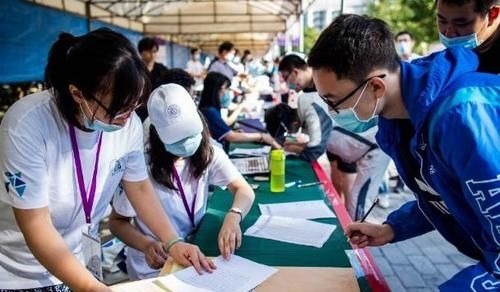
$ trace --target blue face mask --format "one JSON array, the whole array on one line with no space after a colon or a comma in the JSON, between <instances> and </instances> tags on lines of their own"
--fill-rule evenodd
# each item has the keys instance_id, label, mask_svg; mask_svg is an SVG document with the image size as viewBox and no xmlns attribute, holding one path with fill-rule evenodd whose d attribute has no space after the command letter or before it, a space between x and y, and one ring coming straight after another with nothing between
<instances>
[{"instance_id":1,"label":"blue face mask","mask_svg":"<svg viewBox=\"0 0 500 292\"><path fill-rule=\"evenodd\" d=\"M367 119L360 119L354 110L357 105L361 99L365 91L366 85L361 93L353 107L345 109L340 109L338 114L336 113L332 114L334 121L341 127L351 132L358 133L362 133L373 127L377 125L378 117L375 113L377 109L379 100L378 98L373 112L371 116Z\"/></svg>"},{"instance_id":2,"label":"blue face mask","mask_svg":"<svg viewBox=\"0 0 500 292\"><path fill-rule=\"evenodd\" d=\"M91 119L87 117L85 113L82 108L83 116L83 126L88 129L96 131L105 132L113 132L121 129L124 127L121 125L117 125L105 123L96 119Z\"/></svg>"},{"instance_id":3,"label":"blue face mask","mask_svg":"<svg viewBox=\"0 0 500 292\"><path fill-rule=\"evenodd\" d=\"M171 144L164 144L166 150L174 155L178 156L179 157L190 157L196 152L200 145L202 140L202 135L201 133L194 136L186 138L175 143Z\"/></svg>"},{"instance_id":4,"label":"blue face mask","mask_svg":"<svg viewBox=\"0 0 500 292\"><path fill-rule=\"evenodd\" d=\"M231 90L225 90L223 95L220 100L222 109L223 108L228 108L231 103L232 99L233 99L233 95Z\"/></svg>"},{"instance_id":5,"label":"blue face mask","mask_svg":"<svg viewBox=\"0 0 500 292\"><path fill-rule=\"evenodd\" d=\"M288 86L289 90L296 90L296 87L294 83L287 83L287 88Z\"/></svg>"},{"instance_id":6,"label":"blue face mask","mask_svg":"<svg viewBox=\"0 0 500 292\"><path fill-rule=\"evenodd\" d=\"M464 47L467 48L472 49L476 48L479 44L478 38L477 37L477 33L474 33L464 36L449 38L444 35L441 33L439 33L439 38L442 44L447 48L458 46Z\"/></svg>"}]
</instances>

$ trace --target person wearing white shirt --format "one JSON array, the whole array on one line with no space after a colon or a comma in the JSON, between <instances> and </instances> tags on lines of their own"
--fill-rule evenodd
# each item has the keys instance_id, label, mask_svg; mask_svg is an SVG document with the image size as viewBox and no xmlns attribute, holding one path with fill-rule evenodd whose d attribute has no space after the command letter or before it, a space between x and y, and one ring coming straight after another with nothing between
<instances>
[{"instance_id":1,"label":"person wearing white shirt","mask_svg":"<svg viewBox=\"0 0 500 292\"><path fill-rule=\"evenodd\" d=\"M210 142L210 134L192 98L182 86L175 84L166 84L154 91L149 98L148 109L151 125L149 129L149 148L148 152L149 170L153 179L153 185L160 200L161 206L169 217L178 234L186 239L193 234L207 210L208 190L209 185L227 187L233 197L232 207L228 210L218 236L218 245L221 253L227 260L242 243L240 224L254 202L254 192L229 159L222 149L213 146ZM127 269L129 278L133 280L149 278L157 276L167 257L158 238L137 215L130 203L129 197L120 192L115 194L113 202L113 211L109 221L110 231L127 244Z\"/></svg>"},{"instance_id":2,"label":"person wearing white shirt","mask_svg":"<svg viewBox=\"0 0 500 292\"><path fill-rule=\"evenodd\" d=\"M121 34L103 28L78 37L65 33L61 34L50 50L46 72L46 80L49 90L27 96L14 104L7 112L0 126L0 170L4 183L0 190L0 291L112 291L95 278L100 276L100 245L97 234L97 227L120 181L137 214L169 250L170 255L177 261L187 264L191 262L201 273L202 267L211 272L214 264L204 258L197 246L177 241L178 234L161 208L148 176L143 154L142 126L134 110L145 98L150 90L147 70L130 42Z\"/></svg>"},{"instance_id":3,"label":"person wearing white shirt","mask_svg":"<svg viewBox=\"0 0 500 292\"><path fill-rule=\"evenodd\" d=\"M200 60L200 53L199 49L195 48L191 49L191 57L188 61L186 65L186 71L195 79L195 83L194 88L198 88L203 85L203 80L205 73L204 67Z\"/></svg>"}]
</instances>

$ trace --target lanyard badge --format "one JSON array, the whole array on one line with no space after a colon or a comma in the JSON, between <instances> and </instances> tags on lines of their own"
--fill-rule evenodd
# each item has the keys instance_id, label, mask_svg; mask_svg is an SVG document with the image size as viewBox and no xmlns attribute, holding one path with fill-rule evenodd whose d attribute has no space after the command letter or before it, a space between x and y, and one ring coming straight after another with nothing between
<instances>
[{"instance_id":1,"label":"lanyard badge","mask_svg":"<svg viewBox=\"0 0 500 292\"><path fill-rule=\"evenodd\" d=\"M102 140L102 133L100 133L98 143L95 159L93 173L89 192L87 193L83 176L82 166L74 126L70 126L69 131L75 165L77 177L77 181L84 211L86 223L86 227L82 232L82 236L83 254L86 267L94 276L100 280L102 280L101 255L101 248L100 239L91 235L91 217L97 182L97 176Z\"/></svg>"},{"instance_id":2,"label":"lanyard badge","mask_svg":"<svg viewBox=\"0 0 500 292\"><path fill-rule=\"evenodd\" d=\"M177 184L179 192L181 196L186 213L187 213L190 220L192 229L195 229L195 222L194 217L195 209L195 204L197 196L197 193L195 193L193 199L191 203L191 209L188 204L186 196L184 191L183 186L178 173L174 165L173 170L173 174Z\"/></svg>"}]
</instances>

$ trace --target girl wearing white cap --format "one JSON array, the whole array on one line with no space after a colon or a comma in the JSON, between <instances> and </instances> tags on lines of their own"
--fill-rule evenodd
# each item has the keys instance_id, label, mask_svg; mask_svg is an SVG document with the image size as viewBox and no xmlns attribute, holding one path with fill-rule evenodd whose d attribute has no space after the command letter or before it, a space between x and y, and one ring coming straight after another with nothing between
<instances>
[{"instance_id":1,"label":"girl wearing white cap","mask_svg":"<svg viewBox=\"0 0 500 292\"><path fill-rule=\"evenodd\" d=\"M160 87L151 94L148 103L148 110L151 122L149 137L149 148L150 172L153 179L153 185L168 216L183 240L193 233L206 212L209 185L226 186L234 196L232 206L227 212L218 237L218 243L221 254L227 259L241 244L242 237L240 223L251 207L254 199L254 192L221 149L210 144L210 136L192 98L184 88L176 84L168 84ZM159 240L136 214L125 195L117 193L113 202L113 212L110 219L110 230L128 245L127 256L127 269L130 279L142 279L157 276L167 257ZM133 226L130 219L135 222Z\"/></svg>"},{"instance_id":2,"label":"girl wearing white cap","mask_svg":"<svg viewBox=\"0 0 500 292\"><path fill-rule=\"evenodd\" d=\"M201 272L200 265L211 271L213 267L196 246L181 242L174 244L178 235L162 209L149 179L143 153L142 125L133 111L148 94L150 87L147 72L133 46L124 36L107 29L100 29L78 37L63 32L51 48L46 69L46 81L51 89L28 96L15 103L8 111L0 126L0 173L4 181L0 190L0 291L112 291L95 278L100 276L100 245L97 234L97 227L120 181L139 217L158 237L173 258L186 264L192 263Z\"/></svg>"}]
</instances>

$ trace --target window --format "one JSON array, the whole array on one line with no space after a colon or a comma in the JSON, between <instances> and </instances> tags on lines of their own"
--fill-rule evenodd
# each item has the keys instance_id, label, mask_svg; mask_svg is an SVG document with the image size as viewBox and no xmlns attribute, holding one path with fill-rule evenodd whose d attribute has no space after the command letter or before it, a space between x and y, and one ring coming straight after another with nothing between
<instances>
[{"instance_id":1,"label":"window","mask_svg":"<svg viewBox=\"0 0 500 292\"><path fill-rule=\"evenodd\" d=\"M313 12L313 26L319 30L323 30L325 28L326 24L326 11L324 10L320 10L322 11L317 11Z\"/></svg>"}]
</instances>

